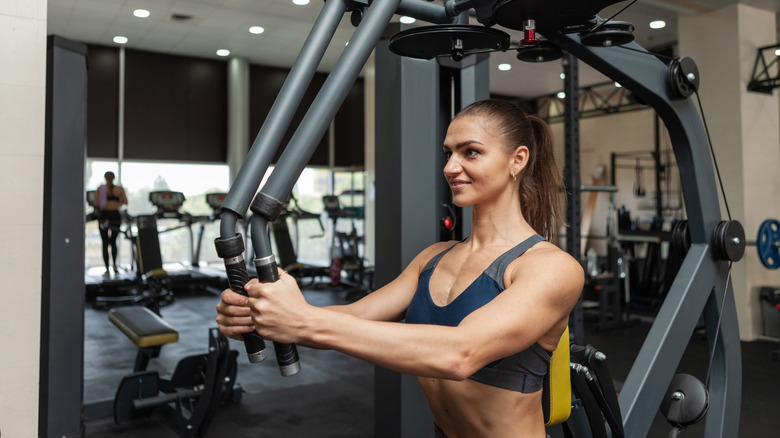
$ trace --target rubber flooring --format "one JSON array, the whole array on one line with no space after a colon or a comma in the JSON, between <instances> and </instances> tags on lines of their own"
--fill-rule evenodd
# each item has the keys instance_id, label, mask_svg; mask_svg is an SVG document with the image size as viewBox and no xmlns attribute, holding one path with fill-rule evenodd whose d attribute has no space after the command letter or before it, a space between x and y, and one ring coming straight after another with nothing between
<instances>
[{"instance_id":1,"label":"rubber flooring","mask_svg":"<svg viewBox=\"0 0 780 438\"><path fill-rule=\"evenodd\" d=\"M242 400L220 408L208 430L207 437L250 437L305 438L312 437L361 438L373 436L374 400L374 366L335 352L299 348L303 371L293 377L281 377L274 359L270 358L261 364L251 364L245 360L242 343L230 340L231 348L239 351L237 382L243 390ZM742 342L743 382L739 437L758 438L779 436L780 426L780 362L774 357L779 345L771 341ZM119 381L132 369L136 351L134 345L108 321L106 311L87 308L85 312L84 402L113 397ZM171 375L180 357L206 351L208 344L207 328L215 326L217 296L206 293L190 293L177 296L174 303L162 309L163 318L180 331L180 341L163 347L160 357L152 360L149 369L156 370L163 376ZM618 387L625 380L650 326L647 321L621 328L605 331L586 329L586 343L593 345L606 354L610 371ZM90 422L85 425L85 437L165 438L178 436L160 419L154 416L119 426L110 419ZM703 334L694 333L677 370L704 379L708 358L706 340ZM314 289L304 291L308 301L318 306L348 303L355 297L343 291ZM657 414L647 437L667 437L671 427ZM702 422L682 431L681 438L704 437ZM551 437L563 436L558 429L550 428Z\"/></svg>"}]
</instances>

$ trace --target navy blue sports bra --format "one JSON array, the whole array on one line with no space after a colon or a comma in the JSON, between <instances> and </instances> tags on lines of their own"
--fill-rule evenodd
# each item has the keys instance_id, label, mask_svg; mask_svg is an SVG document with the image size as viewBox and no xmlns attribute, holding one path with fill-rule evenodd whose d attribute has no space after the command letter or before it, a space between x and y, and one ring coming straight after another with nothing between
<instances>
[{"instance_id":1,"label":"navy blue sports bra","mask_svg":"<svg viewBox=\"0 0 780 438\"><path fill-rule=\"evenodd\" d=\"M406 322L416 324L431 324L449 326L456 326L468 315L488 303L505 289L503 281L504 272L509 264L538 242L546 240L537 233L501 255L470 285L454 300L446 306L437 306L430 297L429 283L432 273L440 260L452 247L434 256L426 265L418 278L418 287L407 310ZM487 365L472 375L470 379L493 386L525 393L531 393L542 389L544 376L547 372L552 354L536 343L525 350Z\"/></svg>"}]
</instances>

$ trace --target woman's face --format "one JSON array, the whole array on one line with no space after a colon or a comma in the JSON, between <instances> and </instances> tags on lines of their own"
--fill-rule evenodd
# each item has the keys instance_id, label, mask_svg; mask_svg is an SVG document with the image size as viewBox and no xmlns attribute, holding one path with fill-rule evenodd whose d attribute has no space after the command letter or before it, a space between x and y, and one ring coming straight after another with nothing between
<instances>
[{"instance_id":1,"label":"woman's face","mask_svg":"<svg viewBox=\"0 0 780 438\"><path fill-rule=\"evenodd\" d=\"M467 116L453 120L448 129L443 147L447 161L443 172L452 191L454 204L461 207L495 199L500 199L501 195L512 189L512 173L514 161L514 154L507 153L507 147L501 139L489 132L489 124L485 124L479 117Z\"/></svg>"}]
</instances>

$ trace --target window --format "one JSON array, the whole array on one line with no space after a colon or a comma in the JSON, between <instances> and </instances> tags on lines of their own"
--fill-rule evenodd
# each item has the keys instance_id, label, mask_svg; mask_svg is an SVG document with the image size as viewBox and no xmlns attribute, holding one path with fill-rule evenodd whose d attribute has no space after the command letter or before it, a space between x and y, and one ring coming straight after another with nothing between
<instances>
[{"instance_id":1,"label":"window","mask_svg":"<svg viewBox=\"0 0 780 438\"><path fill-rule=\"evenodd\" d=\"M128 198L127 212L131 217L155 213L156 209L149 201L149 192L161 190L181 191L186 198L180 210L195 216L197 220L188 228L176 219L163 219L158 221L162 259L165 265L191 265L192 251L201 240L199 263L222 266L222 261L216 254L213 242L219 235L219 221L211 220L212 211L205 199L207 193L226 193L229 187L229 169L225 164L193 164L138 162L123 161L120 169L116 161L89 160L86 169L86 190L95 190L103 181L104 172L111 171L117 175L116 183L123 186ZM304 169L292 192L300 209L319 215L319 219L287 219L291 237L299 263L326 266L330 264L334 231L350 234L354 228L357 236L364 236L363 194L365 175L364 171L336 170L311 167ZM86 235L86 269L97 275L103 272L102 248L97 221L87 222ZM128 237L136 233L131 224L124 224L122 228L127 234L118 240L120 269L135 271L132 255L133 248ZM342 208L351 212L350 216L331 219L323 208L322 195L334 192L338 196ZM93 208L87 204L87 214ZM362 239L359 246L362 255Z\"/></svg>"}]
</instances>

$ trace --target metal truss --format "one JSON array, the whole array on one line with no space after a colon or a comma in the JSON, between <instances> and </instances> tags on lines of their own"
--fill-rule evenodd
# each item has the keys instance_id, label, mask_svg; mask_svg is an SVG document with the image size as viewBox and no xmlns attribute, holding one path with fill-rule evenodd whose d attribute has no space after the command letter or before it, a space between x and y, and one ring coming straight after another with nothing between
<instances>
[{"instance_id":1,"label":"metal truss","mask_svg":"<svg viewBox=\"0 0 780 438\"><path fill-rule=\"evenodd\" d=\"M646 109L647 105L642 103L627 89L614 82L607 82L579 88L579 98L578 109L580 118L587 118L638 110ZM565 117L564 97L556 93L540 97L536 101L537 113L549 123L562 122Z\"/></svg>"},{"instance_id":2,"label":"metal truss","mask_svg":"<svg viewBox=\"0 0 780 438\"><path fill-rule=\"evenodd\" d=\"M778 60L780 59L780 44L758 48L750 81L748 85L748 91L758 92L768 94L772 94L774 89L780 86L780 64Z\"/></svg>"}]
</instances>

